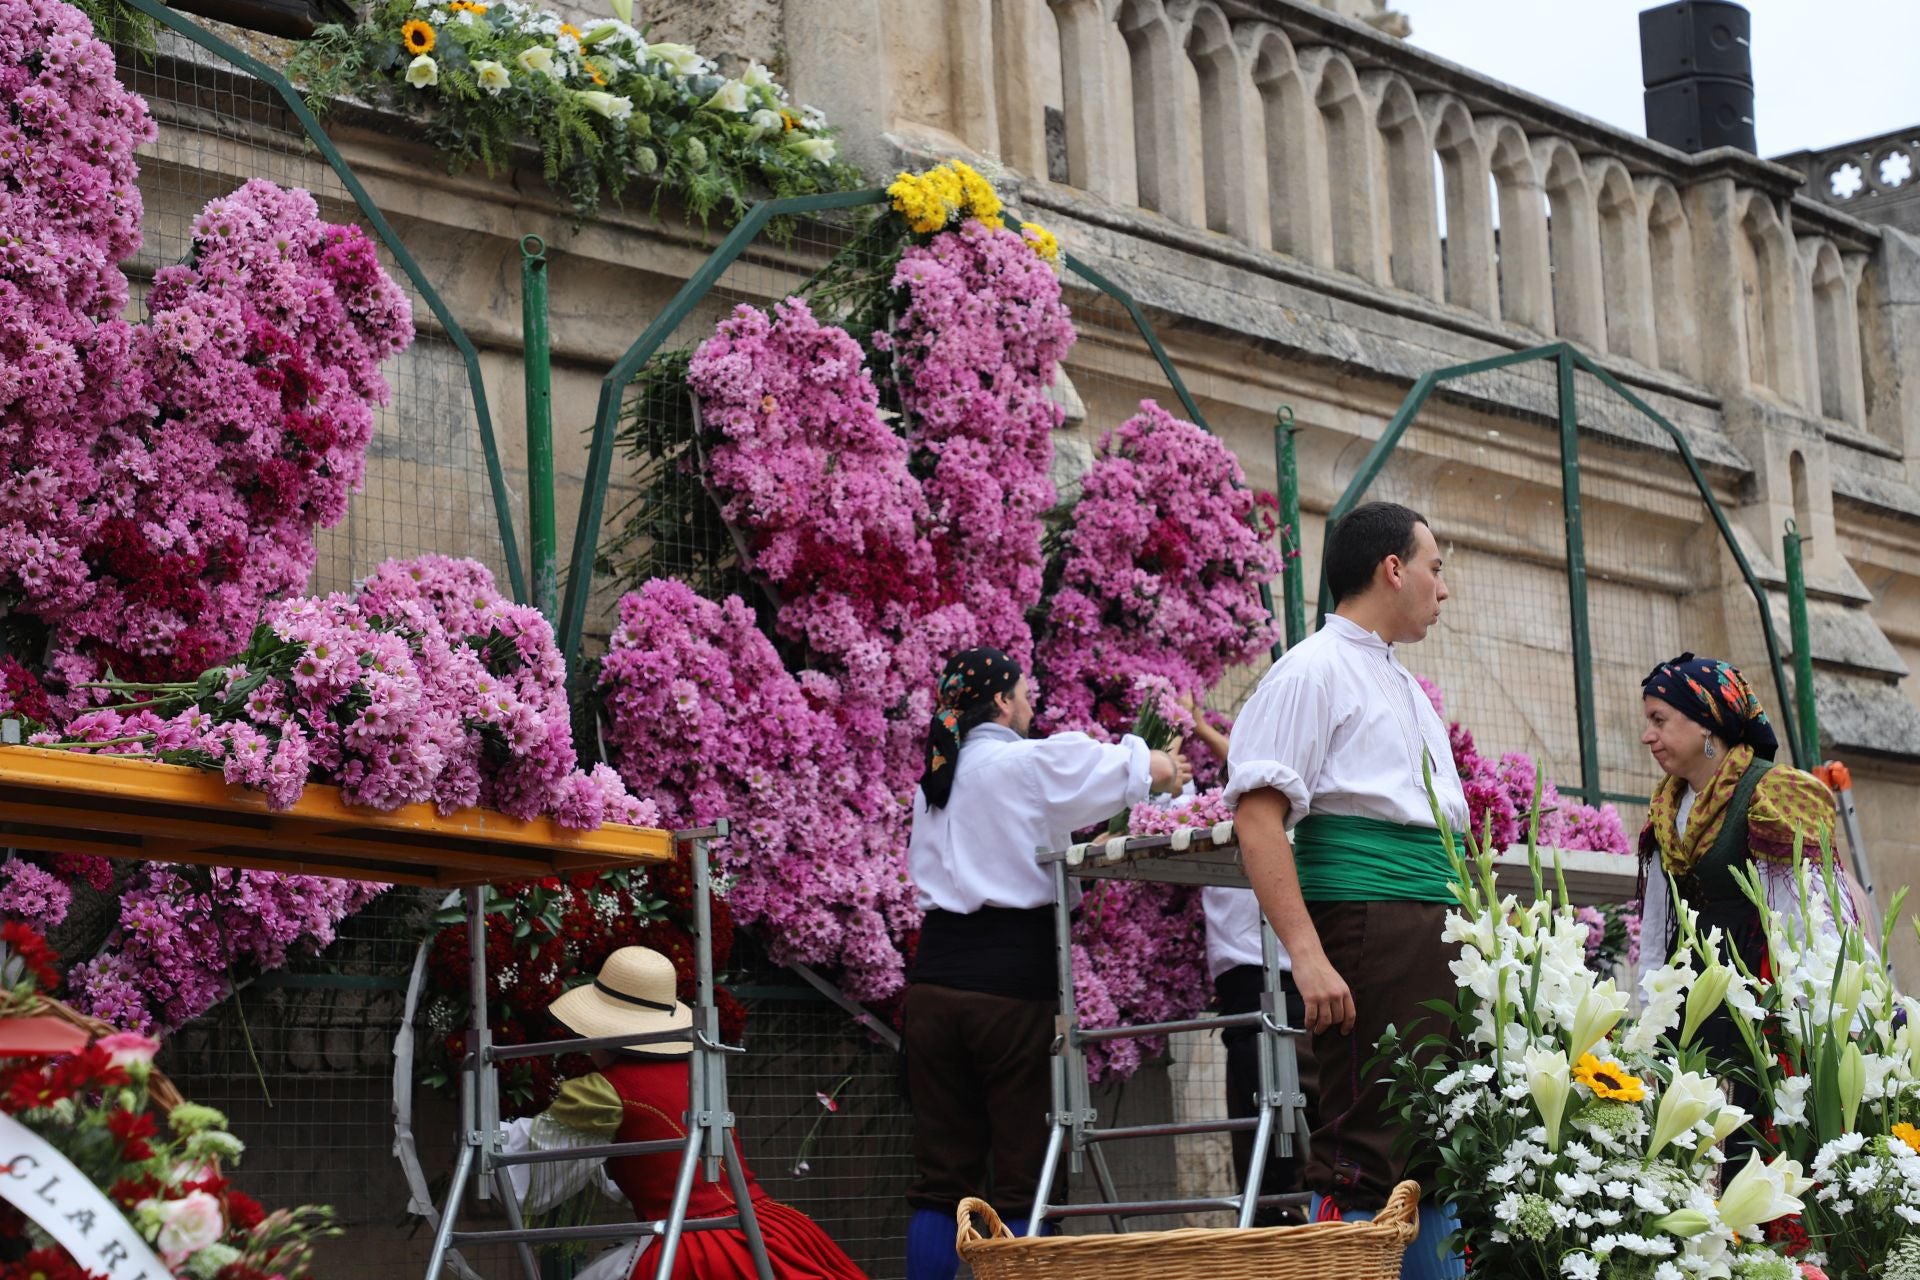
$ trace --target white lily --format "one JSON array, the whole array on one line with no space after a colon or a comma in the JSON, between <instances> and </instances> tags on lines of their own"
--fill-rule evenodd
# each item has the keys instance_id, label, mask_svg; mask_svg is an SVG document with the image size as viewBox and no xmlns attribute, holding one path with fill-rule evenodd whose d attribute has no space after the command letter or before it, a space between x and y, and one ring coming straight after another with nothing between
<instances>
[{"instance_id":1,"label":"white lily","mask_svg":"<svg viewBox=\"0 0 1920 1280\"><path fill-rule=\"evenodd\" d=\"M1570 1066L1566 1055L1557 1050L1529 1048L1525 1054L1528 1088L1543 1119L1549 1150L1558 1150L1561 1123L1571 1085Z\"/></svg>"},{"instance_id":2,"label":"white lily","mask_svg":"<svg viewBox=\"0 0 1920 1280\"><path fill-rule=\"evenodd\" d=\"M484 60L473 63L477 85L491 96L496 96L510 85L511 79L508 70L497 61Z\"/></svg>"},{"instance_id":3,"label":"white lily","mask_svg":"<svg viewBox=\"0 0 1920 1280\"><path fill-rule=\"evenodd\" d=\"M679 76L691 76L699 74L705 69L706 60L688 45L674 43L659 43L648 46L648 58L665 63Z\"/></svg>"},{"instance_id":4,"label":"white lily","mask_svg":"<svg viewBox=\"0 0 1920 1280\"><path fill-rule=\"evenodd\" d=\"M774 87L774 81L769 69L756 61L752 61L741 79L748 88L758 90Z\"/></svg>"},{"instance_id":5,"label":"white lily","mask_svg":"<svg viewBox=\"0 0 1920 1280\"><path fill-rule=\"evenodd\" d=\"M613 120L622 120L631 115L633 108L631 98L624 96L617 96L601 91L578 91L577 95L585 106L606 118Z\"/></svg>"},{"instance_id":6,"label":"white lily","mask_svg":"<svg viewBox=\"0 0 1920 1280\"><path fill-rule=\"evenodd\" d=\"M1801 1165L1782 1154L1769 1163L1754 1152L1746 1165L1728 1182L1719 1199L1719 1213L1726 1226L1740 1235L1750 1236L1757 1226L1803 1209L1800 1195L1814 1184L1803 1173Z\"/></svg>"},{"instance_id":7,"label":"white lily","mask_svg":"<svg viewBox=\"0 0 1920 1280\"><path fill-rule=\"evenodd\" d=\"M830 163L838 152L833 139L820 137L809 137L787 144L795 151L809 159L822 164Z\"/></svg>"},{"instance_id":8,"label":"white lily","mask_svg":"<svg viewBox=\"0 0 1920 1280\"><path fill-rule=\"evenodd\" d=\"M1612 979L1605 979L1581 995L1574 1017L1569 1044L1569 1057L1577 1059L1607 1037L1628 1011L1630 1000L1628 993L1618 991Z\"/></svg>"},{"instance_id":9,"label":"white lily","mask_svg":"<svg viewBox=\"0 0 1920 1280\"><path fill-rule=\"evenodd\" d=\"M1685 1132L1725 1102L1719 1086L1710 1078L1698 1073L1676 1071L1659 1098L1654 1128L1645 1156L1650 1160L1676 1137Z\"/></svg>"},{"instance_id":10,"label":"white lily","mask_svg":"<svg viewBox=\"0 0 1920 1280\"><path fill-rule=\"evenodd\" d=\"M727 80L712 96L705 105L710 108L733 113L745 113L750 105L747 86L739 80Z\"/></svg>"},{"instance_id":11,"label":"white lily","mask_svg":"<svg viewBox=\"0 0 1920 1280\"><path fill-rule=\"evenodd\" d=\"M436 85L438 80L437 64L433 58L425 53L417 56L408 64L405 74L406 81L415 88L422 88Z\"/></svg>"},{"instance_id":12,"label":"white lily","mask_svg":"<svg viewBox=\"0 0 1920 1280\"><path fill-rule=\"evenodd\" d=\"M516 59L522 69L533 73L544 74L552 78L559 79L561 72L555 61L552 50L544 46L533 46L522 51Z\"/></svg>"},{"instance_id":13,"label":"white lily","mask_svg":"<svg viewBox=\"0 0 1920 1280\"><path fill-rule=\"evenodd\" d=\"M1712 1124L1715 1143L1721 1143L1753 1118L1750 1112L1726 1102L1714 1118Z\"/></svg>"},{"instance_id":14,"label":"white lily","mask_svg":"<svg viewBox=\"0 0 1920 1280\"><path fill-rule=\"evenodd\" d=\"M630 24L632 20L632 0L609 0L612 11L621 22Z\"/></svg>"},{"instance_id":15,"label":"white lily","mask_svg":"<svg viewBox=\"0 0 1920 1280\"><path fill-rule=\"evenodd\" d=\"M784 127L784 120L777 112L764 108L753 111L749 117L749 122L755 131L754 136L758 138L781 132Z\"/></svg>"}]
</instances>

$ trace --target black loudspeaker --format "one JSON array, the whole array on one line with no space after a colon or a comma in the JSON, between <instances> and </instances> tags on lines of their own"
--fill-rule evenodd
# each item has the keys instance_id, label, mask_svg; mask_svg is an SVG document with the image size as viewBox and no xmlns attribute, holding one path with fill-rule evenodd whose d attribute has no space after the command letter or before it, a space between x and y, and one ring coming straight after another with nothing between
<instances>
[{"instance_id":1,"label":"black loudspeaker","mask_svg":"<svg viewBox=\"0 0 1920 1280\"><path fill-rule=\"evenodd\" d=\"M1754 118L1754 90L1751 84L1731 79L1698 77L1644 90L1647 137L1690 154L1726 145L1757 154Z\"/></svg>"},{"instance_id":2,"label":"black loudspeaker","mask_svg":"<svg viewBox=\"0 0 1920 1280\"><path fill-rule=\"evenodd\" d=\"M1726 78L1752 83L1751 16L1743 6L1723 0L1680 0L1639 13L1643 86L1651 88L1695 76Z\"/></svg>"}]
</instances>

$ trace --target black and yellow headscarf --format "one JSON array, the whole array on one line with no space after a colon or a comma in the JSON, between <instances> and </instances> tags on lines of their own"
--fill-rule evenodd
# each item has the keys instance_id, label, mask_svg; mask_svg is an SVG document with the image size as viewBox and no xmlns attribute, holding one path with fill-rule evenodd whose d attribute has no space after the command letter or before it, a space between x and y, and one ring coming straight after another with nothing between
<instances>
[{"instance_id":1,"label":"black and yellow headscarf","mask_svg":"<svg viewBox=\"0 0 1920 1280\"><path fill-rule=\"evenodd\" d=\"M1010 693L1018 684L1022 674L1018 665L1004 652L990 647L978 647L961 652L948 661L941 676L938 698L926 744L925 767L920 783L930 808L943 808L951 796L961 745L958 726L967 713L1003 694Z\"/></svg>"}]
</instances>

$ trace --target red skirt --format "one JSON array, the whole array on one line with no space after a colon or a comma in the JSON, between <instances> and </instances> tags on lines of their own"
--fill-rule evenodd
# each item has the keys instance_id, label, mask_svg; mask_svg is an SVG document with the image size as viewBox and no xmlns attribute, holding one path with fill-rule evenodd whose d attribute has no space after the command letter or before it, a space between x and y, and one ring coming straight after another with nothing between
<instances>
[{"instance_id":1,"label":"red skirt","mask_svg":"<svg viewBox=\"0 0 1920 1280\"><path fill-rule=\"evenodd\" d=\"M812 1219L798 1210L768 1198L755 1198L754 1207L775 1280L867 1280L864 1273ZM745 1235L737 1229L687 1232L681 1236L672 1276L674 1280L747 1280L756 1275ZM653 1280L658 1259L654 1245L641 1254L630 1280Z\"/></svg>"}]
</instances>

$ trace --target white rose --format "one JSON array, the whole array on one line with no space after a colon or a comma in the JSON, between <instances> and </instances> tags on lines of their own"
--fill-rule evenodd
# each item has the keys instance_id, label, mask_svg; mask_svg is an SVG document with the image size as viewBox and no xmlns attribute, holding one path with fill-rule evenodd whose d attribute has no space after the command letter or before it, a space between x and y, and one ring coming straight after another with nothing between
<instances>
[{"instance_id":1,"label":"white rose","mask_svg":"<svg viewBox=\"0 0 1920 1280\"><path fill-rule=\"evenodd\" d=\"M581 91L577 95L587 107L606 118L614 120L623 120L632 114L632 103L630 98L623 96L617 97L602 91Z\"/></svg>"},{"instance_id":2,"label":"white rose","mask_svg":"<svg viewBox=\"0 0 1920 1280\"><path fill-rule=\"evenodd\" d=\"M496 61L484 60L474 64L477 82L480 88L491 95L496 96L510 85L510 74L504 66Z\"/></svg>"},{"instance_id":3,"label":"white rose","mask_svg":"<svg viewBox=\"0 0 1920 1280\"><path fill-rule=\"evenodd\" d=\"M777 112L763 108L753 112L748 119L755 132L755 137L762 137L781 132L784 126L784 120Z\"/></svg>"},{"instance_id":4,"label":"white rose","mask_svg":"<svg viewBox=\"0 0 1920 1280\"><path fill-rule=\"evenodd\" d=\"M217 1241L226 1229L219 1200L207 1191L194 1191L177 1200L143 1200L137 1210L160 1225L154 1242L170 1263L180 1260Z\"/></svg>"},{"instance_id":5,"label":"white rose","mask_svg":"<svg viewBox=\"0 0 1920 1280\"><path fill-rule=\"evenodd\" d=\"M710 108L733 113L745 113L749 107L747 86L740 81L728 80L713 95L705 105Z\"/></svg>"},{"instance_id":6,"label":"white rose","mask_svg":"<svg viewBox=\"0 0 1920 1280\"><path fill-rule=\"evenodd\" d=\"M683 76L697 75L705 70L706 60L690 47L682 44L668 43L659 43L649 46L648 57L664 63L677 74Z\"/></svg>"},{"instance_id":7,"label":"white rose","mask_svg":"<svg viewBox=\"0 0 1920 1280\"><path fill-rule=\"evenodd\" d=\"M545 74L556 79L562 74L555 64L553 51L545 46L534 46L522 51L517 57L518 64L528 72Z\"/></svg>"},{"instance_id":8,"label":"white rose","mask_svg":"<svg viewBox=\"0 0 1920 1280\"><path fill-rule=\"evenodd\" d=\"M794 150L807 158L823 164L831 162L837 153L836 145L832 139L813 137L799 140L789 144Z\"/></svg>"},{"instance_id":9,"label":"white rose","mask_svg":"<svg viewBox=\"0 0 1920 1280\"><path fill-rule=\"evenodd\" d=\"M415 88L423 88L437 84L437 64L431 56L424 54L417 56L409 63L405 73L406 81Z\"/></svg>"}]
</instances>

